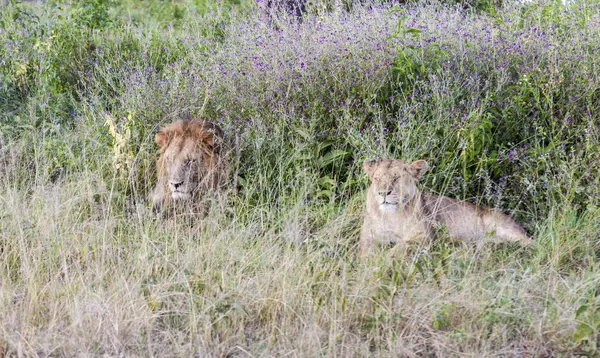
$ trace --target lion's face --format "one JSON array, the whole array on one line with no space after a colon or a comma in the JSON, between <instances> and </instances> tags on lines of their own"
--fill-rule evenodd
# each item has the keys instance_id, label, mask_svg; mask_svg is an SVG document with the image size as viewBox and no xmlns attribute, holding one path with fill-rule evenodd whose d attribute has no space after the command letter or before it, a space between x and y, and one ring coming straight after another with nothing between
<instances>
[{"instance_id":1,"label":"lion's face","mask_svg":"<svg viewBox=\"0 0 600 358\"><path fill-rule=\"evenodd\" d=\"M190 199L199 186L206 170L206 160L202 152L193 141L183 137L179 137L173 139L164 153L164 165L168 188L172 199L175 200Z\"/></svg>"},{"instance_id":2,"label":"lion's face","mask_svg":"<svg viewBox=\"0 0 600 358\"><path fill-rule=\"evenodd\" d=\"M158 161L158 169L159 179L165 187L165 195L169 195L173 201L190 200L201 187L212 187L215 183L216 169L216 163L218 159L218 141L222 139L220 130L216 126L197 120L191 121L179 121L163 129L156 135L155 139L160 148L161 155Z\"/></svg>"},{"instance_id":3,"label":"lion's face","mask_svg":"<svg viewBox=\"0 0 600 358\"><path fill-rule=\"evenodd\" d=\"M417 186L418 180L427 169L429 165L425 161L419 160L409 164L401 160L395 159L375 161L366 161L362 167L369 178L371 183L369 190L375 201L379 209L383 212L394 212L410 203L418 191Z\"/></svg>"}]
</instances>

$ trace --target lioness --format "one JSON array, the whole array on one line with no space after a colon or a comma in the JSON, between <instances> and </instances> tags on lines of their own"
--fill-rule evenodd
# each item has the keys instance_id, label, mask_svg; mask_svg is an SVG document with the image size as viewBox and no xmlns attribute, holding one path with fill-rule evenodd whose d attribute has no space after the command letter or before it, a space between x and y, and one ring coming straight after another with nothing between
<instances>
[{"instance_id":1,"label":"lioness","mask_svg":"<svg viewBox=\"0 0 600 358\"><path fill-rule=\"evenodd\" d=\"M395 243L396 246L413 241L428 242L433 238L436 227L444 227L452 238L475 242L492 241L510 241L528 244L532 241L526 234L523 228L507 215L483 206L476 206L468 202L460 201L444 196L422 193L417 186L417 182L429 166L425 160L418 160L410 164L397 159L378 161L366 161L362 167L370 180L366 201L367 207L360 238L360 248L362 258L370 252L374 244Z\"/></svg>"},{"instance_id":2,"label":"lioness","mask_svg":"<svg viewBox=\"0 0 600 358\"><path fill-rule=\"evenodd\" d=\"M159 157L157 161L157 171L158 179L155 188L151 194L151 199L154 210L173 202L197 199L199 193L214 191L222 184L226 177L224 156L222 152L223 134L218 126L200 119L179 120L161 129L155 136L155 141L159 148Z\"/></svg>"}]
</instances>

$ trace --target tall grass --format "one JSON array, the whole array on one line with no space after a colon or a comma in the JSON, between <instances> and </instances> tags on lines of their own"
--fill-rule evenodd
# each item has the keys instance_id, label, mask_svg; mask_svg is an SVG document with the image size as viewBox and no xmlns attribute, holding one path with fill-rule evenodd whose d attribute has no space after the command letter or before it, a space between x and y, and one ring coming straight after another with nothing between
<instances>
[{"instance_id":1,"label":"tall grass","mask_svg":"<svg viewBox=\"0 0 600 358\"><path fill-rule=\"evenodd\" d=\"M598 353L600 335L599 214L598 145L600 102L600 14L596 3L559 4L555 2L509 6L484 13L441 4L310 6L302 19L265 17L252 3L170 2L151 1L143 7L131 1L88 0L76 3L10 4L0 8L0 341L8 355L211 356L391 356L549 356ZM535 240L532 249L503 244L477 248L439 240L430 247L419 247L391 262L383 252L365 263L355 257L367 181L360 169L363 160L383 157L425 158L434 166L422 184L428 190L498 208L518 219ZM204 116L223 127L230 150L231 185L214 200L206 217L156 217L145 199L155 180L153 135L160 126L182 116Z\"/></svg>"}]
</instances>

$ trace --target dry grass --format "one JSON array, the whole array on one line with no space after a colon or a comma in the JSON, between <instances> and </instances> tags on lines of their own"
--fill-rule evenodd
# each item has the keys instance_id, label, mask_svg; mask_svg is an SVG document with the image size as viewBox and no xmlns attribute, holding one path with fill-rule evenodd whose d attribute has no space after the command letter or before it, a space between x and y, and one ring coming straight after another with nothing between
<instances>
[{"instance_id":1,"label":"dry grass","mask_svg":"<svg viewBox=\"0 0 600 358\"><path fill-rule=\"evenodd\" d=\"M566 261L584 259L593 250L589 220L570 224L558 214L539 231L547 236L537 238L534 249L505 246L484 247L479 253L472 247L441 242L425 251L419 248L390 263L384 253L363 264L356 259L356 229L361 205L359 197L300 244L287 240L298 230L311 231L299 214L280 222L260 223L260 214L243 224L227 206L227 199L217 202L206 218L173 217L165 220L151 215L143 204L125 213L115 210L110 182L103 182L93 173L84 173L52 183L32 175L25 188L11 182L11 170L22 165L9 158L0 186L1 200L0 330L9 355L28 356L48 355L57 356L105 355L114 356L253 356L258 355L325 356L423 356L486 356L502 354L512 356L549 356L573 346L568 344L576 325L574 319L577 300L600 284L593 268L570 270ZM577 233L578 240L566 240L571 233Z\"/></svg>"}]
</instances>

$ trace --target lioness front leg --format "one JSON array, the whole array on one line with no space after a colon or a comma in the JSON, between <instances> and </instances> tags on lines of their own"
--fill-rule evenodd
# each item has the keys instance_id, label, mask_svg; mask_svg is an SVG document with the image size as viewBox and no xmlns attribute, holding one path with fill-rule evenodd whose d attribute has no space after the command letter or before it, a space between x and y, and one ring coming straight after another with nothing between
<instances>
[{"instance_id":1,"label":"lioness front leg","mask_svg":"<svg viewBox=\"0 0 600 358\"><path fill-rule=\"evenodd\" d=\"M359 255L362 262L366 257L371 256L373 245L372 234L368 227L366 221L363 225L360 236L359 243Z\"/></svg>"},{"instance_id":2,"label":"lioness front leg","mask_svg":"<svg viewBox=\"0 0 600 358\"><path fill-rule=\"evenodd\" d=\"M371 255L373 251L373 243L369 240L363 240L362 237L359 243L359 248L360 246L359 253L360 259L363 260L370 256L372 256Z\"/></svg>"},{"instance_id":3,"label":"lioness front leg","mask_svg":"<svg viewBox=\"0 0 600 358\"><path fill-rule=\"evenodd\" d=\"M413 236L406 240L400 240L399 238L395 245L390 250L388 254L390 259L394 259L399 251L405 251L408 247L415 246L421 248L426 247L431 243L431 239L427 231L419 232Z\"/></svg>"}]
</instances>

